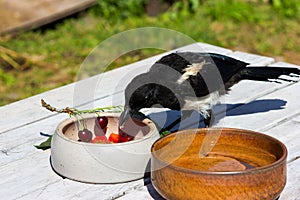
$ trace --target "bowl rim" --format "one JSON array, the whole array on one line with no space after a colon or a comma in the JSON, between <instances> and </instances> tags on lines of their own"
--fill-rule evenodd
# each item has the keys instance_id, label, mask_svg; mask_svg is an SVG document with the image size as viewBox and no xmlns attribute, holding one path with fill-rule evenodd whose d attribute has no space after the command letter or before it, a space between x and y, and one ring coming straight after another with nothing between
<instances>
[{"instance_id":1,"label":"bowl rim","mask_svg":"<svg viewBox=\"0 0 300 200\"><path fill-rule=\"evenodd\" d=\"M241 175L258 173L262 173L269 170L277 167L285 163L287 158L288 151L285 145L280 141L274 137L271 136L266 134L255 131L244 129L237 128L219 127L213 127L211 128L207 128L189 129L177 131L167 135L158 139L152 144L151 149L151 156L153 157L159 162L163 163L164 166L169 167L177 171L178 171L191 174L214 175L218 176L223 175L225 176L230 175ZM158 157L155 153L154 148L157 143L158 142L164 140L165 138L172 137L177 134L183 134L181 133L188 134L184 132L188 131L187 130L191 131L195 131L196 135L199 131L220 130L220 131L227 130L237 132L242 132L249 135L253 135L253 134L273 141L277 143L281 148L283 152L283 154L279 159L272 163L271 164L260 167L256 167L251 169L240 171L204 171L186 168L170 164L163 160L159 158ZM151 168L151 172L153 171Z\"/></svg>"},{"instance_id":2,"label":"bowl rim","mask_svg":"<svg viewBox=\"0 0 300 200\"><path fill-rule=\"evenodd\" d=\"M60 122L57 126L54 133L55 134L64 140L75 144L87 146L91 145L93 146L104 147L121 146L128 145L136 143L139 143L145 140L151 139L155 134L159 134L157 129L153 121L145 117L142 121L144 124L150 127L150 132L146 135L138 139L120 143L97 143L81 142L73 140L65 136L62 132L63 127L67 125L71 124L77 121L76 117L69 117ZM92 113L84 114L81 116L85 118L93 118L99 116L115 117L119 117L121 114L121 112L102 112L100 113L96 114Z\"/></svg>"}]
</instances>

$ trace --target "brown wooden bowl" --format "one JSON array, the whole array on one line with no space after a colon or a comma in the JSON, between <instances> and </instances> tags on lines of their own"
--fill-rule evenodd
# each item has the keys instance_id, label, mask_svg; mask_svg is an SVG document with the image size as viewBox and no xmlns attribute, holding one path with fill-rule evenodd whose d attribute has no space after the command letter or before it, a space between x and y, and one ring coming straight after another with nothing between
<instances>
[{"instance_id":1,"label":"brown wooden bowl","mask_svg":"<svg viewBox=\"0 0 300 200\"><path fill-rule=\"evenodd\" d=\"M267 135L247 130L227 128L209 128L203 129L184 130L174 133L159 139L153 144L151 150L152 154L151 163L151 177L154 188L165 198L174 200L179 199L202 199L204 200L245 199L273 200L279 197L286 183L286 166L287 150L284 144L274 138ZM208 147L202 144L207 143L207 137L215 138L217 135L218 139L212 146L211 150L208 154L204 155L202 145L207 151Z\"/></svg>"}]
</instances>

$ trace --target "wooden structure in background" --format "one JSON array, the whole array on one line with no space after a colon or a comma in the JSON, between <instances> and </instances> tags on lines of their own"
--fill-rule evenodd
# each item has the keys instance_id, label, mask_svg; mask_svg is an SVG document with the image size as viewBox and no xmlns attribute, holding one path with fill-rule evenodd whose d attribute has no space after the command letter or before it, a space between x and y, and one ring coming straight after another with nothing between
<instances>
[{"instance_id":1,"label":"wooden structure in background","mask_svg":"<svg viewBox=\"0 0 300 200\"><path fill-rule=\"evenodd\" d=\"M45 25L54 21L78 12L83 10L95 4L98 0L0 0L0 21L1 19L0 28L0 35L8 33L15 33L19 31L23 31L32 29L40 26Z\"/></svg>"}]
</instances>

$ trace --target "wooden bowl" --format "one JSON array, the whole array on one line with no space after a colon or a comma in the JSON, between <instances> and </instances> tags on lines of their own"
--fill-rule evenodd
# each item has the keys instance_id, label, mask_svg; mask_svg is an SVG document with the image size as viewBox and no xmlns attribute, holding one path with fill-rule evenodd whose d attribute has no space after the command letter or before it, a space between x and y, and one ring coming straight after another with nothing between
<instances>
[{"instance_id":1,"label":"wooden bowl","mask_svg":"<svg viewBox=\"0 0 300 200\"><path fill-rule=\"evenodd\" d=\"M113 143L107 144L80 142L78 136L78 120L75 118L68 118L59 124L53 136L51 146L51 161L53 169L59 174L67 178L83 182L94 183L114 183L125 182L143 178L145 173L150 171L149 165L151 154L151 146L159 137L159 133L152 121L148 119L131 121L126 122L123 130L128 134L135 138L131 141L120 143ZM101 115L108 117L108 124L106 134L108 138L110 133L118 133L118 125L120 113L101 113ZM93 114L83 115L84 116L87 128L93 132L96 132L99 126L95 124L96 120L96 115Z\"/></svg>"},{"instance_id":2,"label":"wooden bowl","mask_svg":"<svg viewBox=\"0 0 300 200\"><path fill-rule=\"evenodd\" d=\"M151 177L154 188L165 198L174 200L179 199L202 199L204 200L245 199L273 200L279 197L286 183L286 166L287 150L284 144L272 137L259 133L247 130L224 128L209 128L205 129L183 130L159 139L153 144L151 150L152 154L151 163ZM213 148L207 148L207 140L206 136L213 138L217 135L218 140L208 145ZM204 155L201 147L212 150Z\"/></svg>"}]
</instances>

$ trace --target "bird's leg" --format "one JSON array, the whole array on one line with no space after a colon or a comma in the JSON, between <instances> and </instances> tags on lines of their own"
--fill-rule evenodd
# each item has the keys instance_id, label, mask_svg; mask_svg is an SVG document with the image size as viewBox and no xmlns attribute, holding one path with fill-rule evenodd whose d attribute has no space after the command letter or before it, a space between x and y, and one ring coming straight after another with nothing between
<instances>
[{"instance_id":1,"label":"bird's leg","mask_svg":"<svg viewBox=\"0 0 300 200\"><path fill-rule=\"evenodd\" d=\"M210 115L206 118L204 118L204 123L206 128L211 127L211 126L214 122L215 118L213 113L211 109L207 110L207 111L209 114Z\"/></svg>"}]
</instances>

